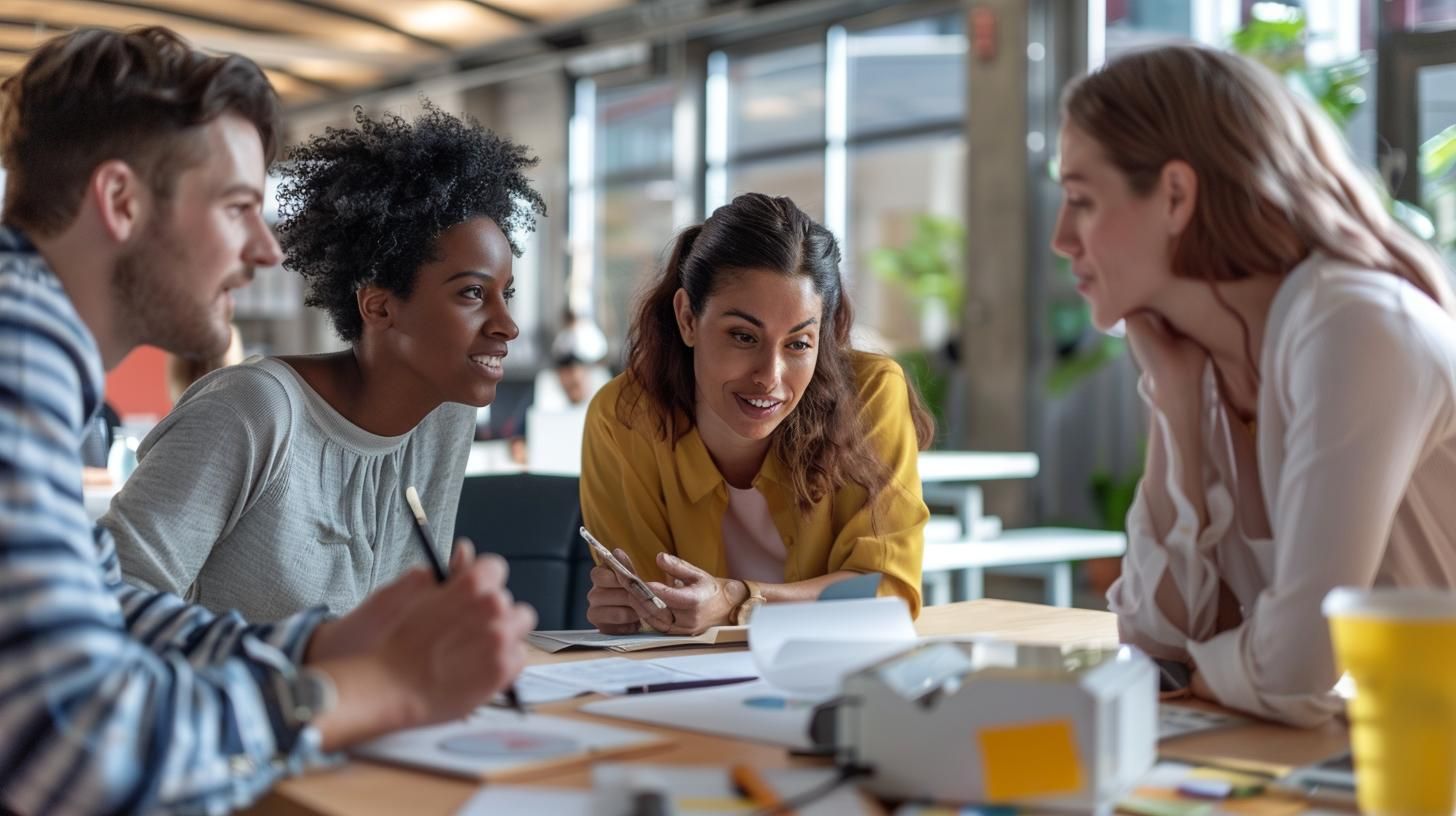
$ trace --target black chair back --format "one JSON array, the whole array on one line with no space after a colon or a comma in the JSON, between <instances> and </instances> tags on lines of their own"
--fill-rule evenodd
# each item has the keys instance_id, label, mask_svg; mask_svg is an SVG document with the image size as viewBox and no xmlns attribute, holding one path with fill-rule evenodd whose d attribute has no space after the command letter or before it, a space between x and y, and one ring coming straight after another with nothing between
<instances>
[{"instance_id":1,"label":"black chair back","mask_svg":"<svg viewBox=\"0 0 1456 816\"><path fill-rule=\"evenodd\" d=\"M493 552L505 558L511 567L507 585L516 599L529 602L537 609L540 630L587 628L585 613L591 563L586 545L578 536L580 521L578 479L574 477L521 474L497 474L465 478L457 514L455 535L471 538L479 552Z\"/></svg>"}]
</instances>

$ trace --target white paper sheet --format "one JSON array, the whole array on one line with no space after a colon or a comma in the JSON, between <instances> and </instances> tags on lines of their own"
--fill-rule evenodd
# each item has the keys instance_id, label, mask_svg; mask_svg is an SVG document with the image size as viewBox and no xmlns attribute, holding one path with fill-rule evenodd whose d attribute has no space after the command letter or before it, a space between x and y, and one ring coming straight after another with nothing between
<instances>
[{"instance_id":1,"label":"white paper sheet","mask_svg":"<svg viewBox=\"0 0 1456 816\"><path fill-rule=\"evenodd\" d=\"M517 679L514 684L520 702L525 705L537 705L569 699L585 694L587 690L559 683L549 679L531 676L524 672ZM494 702L498 705L505 705L505 694L498 694Z\"/></svg>"},{"instance_id":2,"label":"white paper sheet","mask_svg":"<svg viewBox=\"0 0 1456 816\"><path fill-rule=\"evenodd\" d=\"M576 688L582 691L609 694L621 694L630 686L697 680L698 675L686 673L649 660L632 660L624 658L603 658L533 666L524 669L522 676Z\"/></svg>"},{"instance_id":3,"label":"white paper sheet","mask_svg":"<svg viewBox=\"0 0 1456 816\"><path fill-rule=\"evenodd\" d=\"M1158 740L1161 741L1196 733L1247 724L1251 721L1237 715L1166 704L1159 704Z\"/></svg>"},{"instance_id":4,"label":"white paper sheet","mask_svg":"<svg viewBox=\"0 0 1456 816\"><path fill-rule=\"evenodd\" d=\"M833 694L808 694L785 692L761 680L755 682L690 690L626 696L588 703L580 709L589 713L686 730L763 742L791 748L807 749L813 746L807 733L814 706L830 698Z\"/></svg>"},{"instance_id":5,"label":"white paper sheet","mask_svg":"<svg viewBox=\"0 0 1456 816\"><path fill-rule=\"evenodd\" d=\"M513 814L525 814L559 816L593 816L598 812L595 807L597 796L591 791L513 786L493 785L484 788L473 796L456 812L456 816L509 816Z\"/></svg>"},{"instance_id":6,"label":"white paper sheet","mask_svg":"<svg viewBox=\"0 0 1456 816\"><path fill-rule=\"evenodd\" d=\"M667 640L669 636L651 633L636 635L610 635L601 633L595 630L546 630L530 632L527 636L528 641L545 652L554 653L574 646L607 649L613 646L632 645L647 641L660 641Z\"/></svg>"},{"instance_id":7,"label":"white paper sheet","mask_svg":"<svg viewBox=\"0 0 1456 816\"><path fill-rule=\"evenodd\" d=\"M768 604L756 611L750 623L749 644L760 677L781 689L828 695L837 690L844 676L856 669L903 650L916 641L917 636L906 604L902 599L887 597L847 601Z\"/></svg>"},{"instance_id":8,"label":"white paper sheet","mask_svg":"<svg viewBox=\"0 0 1456 816\"><path fill-rule=\"evenodd\" d=\"M751 653L746 650L737 650L707 654L657 658L651 661L658 666L670 669L704 679L722 679L740 677L758 677L758 670Z\"/></svg>"},{"instance_id":9,"label":"white paper sheet","mask_svg":"<svg viewBox=\"0 0 1456 816\"><path fill-rule=\"evenodd\" d=\"M737 645L742 643L746 635L742 627L730 626L717 626L695 636L680 636L657 633L647 633L631 635L607 635L594 630L547 630L530 632L527 636L527 641L538 648L551 654L573 647L608 649L619 652L626 652L682 646L708 647Z\"/></svg>"}]
</instances>

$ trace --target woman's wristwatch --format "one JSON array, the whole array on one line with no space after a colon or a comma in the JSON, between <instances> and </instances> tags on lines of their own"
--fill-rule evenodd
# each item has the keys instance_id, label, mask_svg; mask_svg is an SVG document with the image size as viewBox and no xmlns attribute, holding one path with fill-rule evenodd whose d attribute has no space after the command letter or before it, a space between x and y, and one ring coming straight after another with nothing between
<instances>
[{"instance_id":1,"label":"woman's wristwatch","mask_svg":"<svg viewBox=\"0 0 1456 816\"><path fill-rule=\"evenodd\" d=\"M742 626L748 624L750 619L759 607L766 603L766 599L763 594L761 585L757 582L740 579L748 593L747 598L734 609L732 617L732 624Z\"/></svg>"}]
</instances>

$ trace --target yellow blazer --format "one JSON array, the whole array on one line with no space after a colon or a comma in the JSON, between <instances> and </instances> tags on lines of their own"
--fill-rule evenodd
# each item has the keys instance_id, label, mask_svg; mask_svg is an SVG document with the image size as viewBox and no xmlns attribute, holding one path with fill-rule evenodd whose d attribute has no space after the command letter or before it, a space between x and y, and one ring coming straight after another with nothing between
<instances>
[{"instance_id":1,"label":"yellow blazer","mask_svg":"<svg viewBox=\"0 0 1456 816\"><path fill-rule=\"evenodd\" d=\"M787 552L784 582L791 583L842 570L883 573L880 594L903 596L916 616L920 608L924 528L930 514L922 498L916 434L910 416L907 378L897 363L884 356L852 353L863 426L874 450L893 473L881 494L872 520L865 489L851 482L804 514L798 512L784 462L772 452L752 484L765 498ZM600 390L589 405L584 437L580 497L584 523L606 546L625 550L644 579L665 581L655 561L656 552L667 551L720 578L726 574L722 521L728 506L728 488L695 427L674 444L659 437L654 405L645 398L639 402L630 428L617 417L618 396L625 388L637 388L621 374Z\"/></svg>"}]
</instances>

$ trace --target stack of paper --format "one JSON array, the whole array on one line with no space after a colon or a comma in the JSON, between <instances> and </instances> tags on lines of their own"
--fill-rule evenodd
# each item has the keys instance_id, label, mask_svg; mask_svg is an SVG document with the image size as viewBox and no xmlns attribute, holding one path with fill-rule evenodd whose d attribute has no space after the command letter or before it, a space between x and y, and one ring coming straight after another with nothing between
<instances>
[{"instance_id":1,"label":"stack of paper","mask_svg":"<svg viewBox=\"0 0 1456 816\"><path fill-rule=\"evenodd\" d=\"M682 636L648 633L633 635L608 635L592 630L553 630L532 632L526 637L529 643L549 653L555 653L573 647L596 649L606 649L618 652L632 652L642 650L683 646L707 647L725 645L740 645L747 642L747 626L717 626L695 636Z\"/></svg>"},{"instance_id":2,"label":"stack of paper","mask_svg":"<svg viewBox=\"0 0 1456 816\"><path fill-rule=\"evenodd\" d=\"M1162 741L1200 732L1249 724L1249 719L1224 712L1167 704L1159 704L1158 740Z\"/></svg>"},{"instance_id":3,"label":"stack of paper","mask_svg":"<svg viewBox=\"0 0 1456 816\"><path fill-rule=\"evenodd\" d=\"M554 702L592 693L612 695L622 694L628 687L695 680L757 677L757 670L751 655L743 650L717 653L679 656L646 660L609 657L527 667L514 683L522 704L533 705ZM502 695L496 699L495 705L505 705Z\"/></svg>"},{"instance_id":4,"label":"stack of paper","mask_svg":"<svg viewBox=\"0 0 1456 816\"><path fill-rule=\"evenodd\" d=\"M621 694L630 686L687 681L699 679L698 675L688 673L648 660L632 660L624 658L604 658L533 666L524 670L521 677L533 680L541 680L576 689L581 693Z\"/></svg>"},{"instance_id":5,"label":"stack of paper","mask_svg":"<svg viewBox=\"0 0 1456 816\"><path fill-rule=\"evenodd\" d=\"M589 713L802 749L813 748L807 731L815 706L833 697L846 673L902 650L915 642L915 632L904 602L896 597L826 603L776 604L762 607L753 618L750 641L754 671L739 676L758 675L762 680L742 684L617 698L589 703L581 709ZM653 661L666 668L692 672L692 664L674 664L661 660ZM723 664L717 669L739 668Z\"/></svg>"},{"instance_id":6,"label":"stack of paper","mask_svg":"<svg viewBox=\"0 0 1456 816\"><path fill-rule=\"evenodd\" d=\"M765 605L754 614L750 636L750 650L763 679L782 689L824 694L837 692L843 678L852 671L903 651L918 640L906 603L897 596L859 600Z\"/></svg>"}]
</instances>

